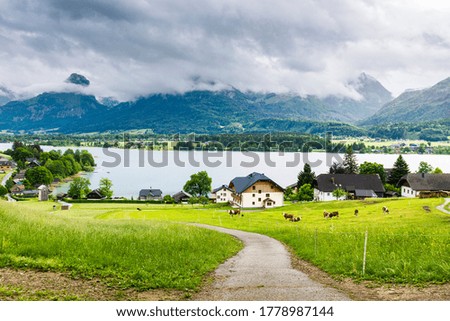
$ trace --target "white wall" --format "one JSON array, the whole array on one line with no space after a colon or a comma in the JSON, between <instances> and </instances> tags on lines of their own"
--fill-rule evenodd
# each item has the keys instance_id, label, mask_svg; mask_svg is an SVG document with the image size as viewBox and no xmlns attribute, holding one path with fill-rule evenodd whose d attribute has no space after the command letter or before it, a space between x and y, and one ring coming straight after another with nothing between
<instances>
[{"instance_id":1,"label":"white wall","mask_svg":"<svg viewBox=\"0 0 450 321\"><path fill-rule=\"evenodd\" d=\"M284 194L281 192L265 192L260 194L256 192L246 192L242 194L242 202L241 206L245 208L260 208L264 206L263 200L269 198L275 202L272 207L278 207L283 206L284 202Z\"/></svg>"},{"instance_id":2,"label":"white wall","mask_svg":"<svg viewBox=\"0 0 450 321\"><path fill-rule=\"evenodd\" d=\"M416 191L411 188L406 186L402 186L401 189L401 196L403 197L414 198L419 196L419 192Z\"/></svg>"},{"instance_id":3,"label":"white wall","mask_svg":"<svg viewBox=\"0 0 450 321\"><path fill-rule=\"evenodd\" d=\"M216 197L216 203L228 203L228 202L233 200L232 193L231 191L225 188L224 188L222 189L221 189L214 194Z\"/></svg>"},{"instance_id":4,"label":"white wall","mask_svg":"<svg viewBox=\"0 0 450 321\"><path fill-rule=\"evenodd\" d=\"M332 194L332 192L327 192L319 191L318 189L314 189L314 200L319 201L333 201L338 200ZM347 196L343 196L338 199L340 200L345 200Z\"/></svg>"}]
</instances>

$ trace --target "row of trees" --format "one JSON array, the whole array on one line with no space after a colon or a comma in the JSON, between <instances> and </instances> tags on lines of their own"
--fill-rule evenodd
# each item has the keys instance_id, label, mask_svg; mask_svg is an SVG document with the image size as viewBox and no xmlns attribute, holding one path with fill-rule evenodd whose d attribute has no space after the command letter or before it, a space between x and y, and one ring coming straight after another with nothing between
<instances>
[{"instance_id":1,"label":"row of trees","mask_svg":"<svg viewBox=\"0 0 450 321\"><path fill-rule=\"evenodd\" d=\"M86 198L86 196L90 191L90 187L91 183L90 183L89 179L82 177L77 177L71 182L67 195L73 199L81 199ZM112 181L107 178L101 178L100 181L98 190L103 197L107 198L111 198L113 194L112 185L113 187Z\"/></svg>"}]
</instances>

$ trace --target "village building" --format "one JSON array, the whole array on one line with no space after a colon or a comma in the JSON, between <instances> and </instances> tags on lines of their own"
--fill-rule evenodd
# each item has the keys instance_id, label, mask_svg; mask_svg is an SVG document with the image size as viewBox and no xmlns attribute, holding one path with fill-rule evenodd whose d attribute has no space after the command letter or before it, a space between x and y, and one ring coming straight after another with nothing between
<instances>
[{"instance_id":1,"label":"village building","mask_svg":"<svg viewBox=\"0 0 450 321\"><path fill-rule=\"evenodd\" d=\"M192 195L184 191L181 191L173 195L172 196L172 197L176 203L187 203L192 196Z\"/></svg>"},{"instance_id":2,"label":"village building","mask_svg":"<svg viewBox=\"0 0 450 321\"><path fill-rule=\"evenodd\" d=\"M213 190L212 193L211 198L217 203L228 203L233 201L233 192L227 185L223 185Z\"/></svg>"},{"instance_id":3,"label":"village building","mask_svg":"<svg viewBox=\"0 0 450 321\"><path fill-rule=\"evenodd\" d=\"M102 195L102 193L98 190L100 189L95 189L91 191L85 197L89 200L98 200L105 199L106 197Z\"/></svg>"},{"instance_id":4,"label":"village building","mask_svg":"<svg viewBox=\"0 0 450 321\"><path fill-rule=\"evenodd\" d=\"M25 189L25 186L22 184L15 184L15 185L11 187L10 191L12 195L18 195L22 194Z\"/></svg>"},{"instance_id":5,"label":"village building","mask_svg":"<svg viewBox=\"0 0 450 321\"><path fill-rule=\"evenodd\" d=\"M13 165L12 161L9 160L4 158L0 158L0 171L3 172L10 171L12 169Z\"/></svg>"},{"instance_id":6,"label":"village building","mask_svg":"<svg viewBox=\"0 0 450 321\"><path fill-rule=\"evenodd\" d=\"M32 168L33 168L41 166L41 163L35 158L27 158L26 161L27 167Z\"/></svg>"},{"instance_id":7,"label":"village building","mask_svg":"<svg viewBox=\"0 0 450 321\"><path fill-rule=\"evenodd\" d=\"M382 182L378 174L320 174L314 181L313 185L314 189L314 200L319 201L332 201L337 199L333 195L333 191L341 187L348 194L339 198L339 200L350 199L358 199L371 198L384 197L385 190Z\"/></svg>"},{"instance_id":8,"label":"village building","mask_svg":"<svg viewBox=\"0 0 450 321\"><path fill-rule=\"evenodd\" d=\"M245 177L236 177L230 182L229 187L233 192L233 203L244 208L267 208L283 206L284 198L284 189L272 180L263 174L255 172Z\"/></svg>"},{"instance_id":9,"label":"village building","mask_svg":"<svg viewBox=\"0 0 450 321\"><path fill-rule=\"evenodd\" d=\"M414 198L415 197L438 197L448 195L450 195L450 174L442 174L420 173L413 174L408 174L402 177L398 182L397 186L401 188L401 196L404 197Z\"/></svg>"},{"instance_id":10,"label":"village building","mask_svg":"<svg viewBox=\"0 0 450 321\"><path fill-rule=\"evenodd\" d=\"M162 200L162 191L159 189L142 189L139 193L139 197L137 198L141 201L145 201Z\"/></svg>"},{"instance_id":11,"label":"village building","mask_svg":"<svg viewBox=\"0 0 450 321\"><path fill-rule=\"evenodd\" d=\"M48 201L49 197L49 190L47 186L43 185L42 185L38 187L38 200L41 201Z\"/></svg>"}]
</instances>

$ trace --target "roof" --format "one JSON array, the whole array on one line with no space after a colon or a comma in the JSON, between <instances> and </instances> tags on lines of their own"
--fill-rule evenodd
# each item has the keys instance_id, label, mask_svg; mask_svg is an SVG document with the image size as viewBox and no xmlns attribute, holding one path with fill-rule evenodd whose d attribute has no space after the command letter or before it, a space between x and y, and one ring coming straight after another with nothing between
<instances>
[{"instance_id":1,"label":"roof","mask_svg":"<svg viewBox=\"0 0 450 321\"><path fill-rule=\"evenodd\" d=\"M229 185L223 185L217 188L212 190L212 193L216 193L221 190L224 189L228 189L226 190L233 191L227 186Z\"/></svg>"},{"instance_id":2,"label":"roof","mask_svg":"<svg viewBox=\"0 0 450 321\"><path fill-rule=\"evenodd\" d=\"M358 197L377 197L377 195L373 190L359 189L355 189L355 196Z\"/></svg>"},{"instance_id":3,"label":"roof","mask_svg":"<svg viewBox=\"0 0 450 321\"><path fill-rule=\"evenodd\" d=\"M441 190L446 191L450 191L450 174L441 174L419 173L413 174L408 174L402 177L399 181L397 185L400 186L408 186L417 191L439 191Z\"/></svg>"},{"instance_id":4,"label":"roof","mask_svg":"<svg viewBox=\"0 0 450 321\"><path fill-rule=\"evenodd\" d=\"M285 190L279 185L269 178L263 174L255 172L253 172L253 173L247 176L243 177L237 177L232 180L229 185L229 187L235 191L236 191L236 193L240 194L253 185L257 182L261 181L265 181L270 182L277 186L277 187L283 191Z\"/></svg>"},{"instance_id":5,"label":"roof","mask_svg":"<svg viewBox=\"0 0 450 321\"><path fill-rule=\"evenodd\" d=\"M161 197L162 195L162 191L159 189L142 189L139 193L139 197L149 197L147 196L156 197Z\"/></svg>"},{"instance_id":6,"label":"roof","mask_svg":"<svg viewBox=\"0 0 450 321\"><path fill-rule=\"evenodd\" d=\"M178 198L180 198L186 197L191 198L192 196L192 195L184 191L179 191L181 192L178 192L171 196L175 199Z\"/></svg>"},{"instance_id":7,"label":"roof","mask_svg":"<svg viewBox=\"0 0 450 321\"><path fill-rule=\"evenodd\" d=\"M97 196L99 198L104 198L104 197L98 189L97 189L90 191L86 196L87 198L91 198Z\"/></svg>"},{"instance_id":8,"label":"roof","mask_svg":"<svg viewBox=\"0 0 450 321\"><path fill-rule=\"evenodd\" d=\"M11 166L12 164L13 163L9 160L4 158L0 158L0 165L5 166Z\"/></svg>"},{"instance_id":9,"label":"roof","mask_svg":"<svg viewBox=\"0 0 450 321\"><path fill-rule=\"evenodd\" d=\"M314 187L324 192L331 192L340 187L347 191L366 190L371 190L376 193L384 193L385 191L384 187L380 178L378 174L320 174L314 182Z\"/></svg>"}]
</instances>

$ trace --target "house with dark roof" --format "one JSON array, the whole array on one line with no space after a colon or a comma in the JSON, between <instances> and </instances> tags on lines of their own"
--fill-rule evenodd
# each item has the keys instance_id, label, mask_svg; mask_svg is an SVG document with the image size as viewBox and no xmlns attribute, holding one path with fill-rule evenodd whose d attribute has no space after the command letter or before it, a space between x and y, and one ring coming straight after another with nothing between
<instances>
[{"instance_id":1,"label":"house with dark roof","mask_svg":"<svg viewBox=\"0 0 450 321\"><path fill-rule=\"evenodd\" d=\"M142 201L157 200L162 200L162 191L159 189L144 189L140 190L138 199Z\"/></svg>"},{"instance_id":2,"label":"house with dark roof","mask_svg":"<svg viewBox=\"0 0 450 321\"><path fill-rule=\"evenodd\" d=\"M332 194L334 190L340 188L346 191L348 196L340 197L339 201L347 198L352 199L358 199L384 197L385 190L381 180L378 174L320 174L315 180L313 184L314 190L314 199L318 201L331 201L337 199Z\"/></svg>"},{"instance_id":3,"label":"house with dark roof","mask_svg":"<svg viewBox=\"0 0 450 321\"><path fill-rule=\"evenodd\" d=\"M244 208L266 208L283 206L284 198L283 199L284 190L281 186L263 174L255 172L243 177L236 177L230 182L229 187L233 192L233 202L237 205Z\"/></svg>"},{"instance_id":4,"label":"house with dark roof","mask_svg":"<svg viewBox=\"0 0 450 321\"><path fill-rule=\"evenodd\" d=\"M181 191L173 195L172 196L172 197L176 203L187 203L192 196L192 195L184 191Z\"/></svg>"},{"instance_id":5,"label":"house with dark roof","mask_svg":"<svg viewBox=\"0 0 450 321\"><path fill-rule=\"evenodd\" d=\"M86 195L86 198L89 200L96 200L105 199L106 197L102 195L99 189L95 189L91 191Z\"/></svg>"},{"instance_id":6,"label":"house with dark roof","mask_svg":"<svg viewBox=\"0 0 450 321\"><path fill-rule=\"evenodd\" d=\"M401 196L410 198L417 197L423 197L427 195L435 194L437 196L441 196L437 193L450 194L450 174L442 174L420 173L416 173L414 174L408 174L402 177L398 182L397 186L401 188Z\"/></svg>"},{"instance_id":7,"label":"house with dark roof","mask_svg":"<svg viewBox=\"0 0 450 321\"><path fill-rule=\"evenodd\" d=\"M211 198L215 200L216 203L225 203L232 202L233 200L233 192L226 184L212 190Z\"/></svg>"},{"instance_id":8,"label":"house with dark roof","mask_svg":"<svg viewBox=\"0 0 450 321\"><path fill-rule=\"evenodd\" d=\"M13 162L9 160L4 158L0 158L0 170L3 171L7 171L11 170L13 166Z\"/></svg>"}]
</instances>

